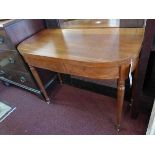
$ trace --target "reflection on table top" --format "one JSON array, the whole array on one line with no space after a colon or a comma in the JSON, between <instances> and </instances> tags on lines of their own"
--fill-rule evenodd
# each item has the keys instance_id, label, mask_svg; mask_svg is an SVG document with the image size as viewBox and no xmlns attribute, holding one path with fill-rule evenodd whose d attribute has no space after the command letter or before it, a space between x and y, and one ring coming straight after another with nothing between
<instances>
[{"instance_id":1,"label":"reflection on table top","mask_svg":"<svg viewBox=\"0 0 155 155\"><path fill-rule=\"evenodd\" d=\"M58 58L71 60L91 62L103 62L101 63L110 62L120 62L125 60L134 58L138 57L140 51L141 45L143 38L144 28L104 28L102 29L47 29L42 31L27 39L20 44L19 44L18 48L21 54L25 56L30 55L44 57Z\"/></svg>"}]
</instances>

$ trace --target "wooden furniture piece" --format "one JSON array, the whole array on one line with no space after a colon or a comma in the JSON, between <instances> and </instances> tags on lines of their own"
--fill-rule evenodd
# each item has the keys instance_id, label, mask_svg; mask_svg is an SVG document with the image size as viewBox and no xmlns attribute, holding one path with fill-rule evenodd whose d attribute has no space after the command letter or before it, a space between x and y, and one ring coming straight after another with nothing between
<instances>
[{"instance_id":1,"label":"wooden furniture piece","mask_svg":"<svg viewBox=\"0 0 155 155\"><path fill-rule=\"evenodd\" d=\"M112 27L131 28L143 28L145 20L143 19L68 19L54 20L54 21L49 19L48 22L48 28L51 28L50 25L52 26L54 25L58 28L66 28L64 29L73 28L71 29L78 28L83 28L81 29L88 28L99 28ZM83 77L75 76L71 75L61 74L64 83L65 83L81 88L102 94L112 96L116 96L115 94L117 86L117 81L116 79L108 80L98 80L90 79ZM129 83L129 82L128 78L125 83L126 85L125 99L129 101L131 100L131 91Z\"/></svg>"},{"instance_id":2,"label":"wooden furniture piece","mask_svg":"<svg viewBox=\"0 0 155 155\"><path fill-rule=\"evenodd\" d=\"M62 28L97 28L114 27L120 27L124 28L126 27L130 28L128 27L134 28L143 27L144 23L144 20L142 19L74 19L70 20L66 19L60 19L62 20L58 20L58 22L57 26L61 27ZM51 21L51 25L53 22L54 21ZM47 22L50 23L50 21Z\"/></svg>"},{"instance_id":3,"label":"wooden furniture piece","mask_svg":"<svg viewBox=\"0 0 155 155\"><path fill-rule=\"evenodd\" d=\"M117 114L116 120L117 128L119 129L124 98L125 86L125 79L128 79L129 70L134 70L137 64L142 41L144 32L143 28L106 28L102 29L50 29L44 30L23 41L23 42L18 45L18 49L21 54L29 66L38 84L48 103L50 102L48 96L40 78L35 68L36 67L42 68L53 71L95 79L117 79L118 83L117 90ZM130 67L132 61L132 69Z\"/></svg>"},{"instance_id":4,"label":"wooden furniture piece","mask_svg":"<svg viewBox=\"0 0 155 155\"><path fill-rule=\"evenodd\" d=\"M135 86L134 90L132 107L131 112L132 117L135 118L137 117L142 107L142 105L145 109L149 107L149 108L152 107L153 102L155 95L150 95L147 93L146 92L146 84L147 86L149 82L151 87L150 79L151 81L151 69L153 64L150 64L150 59L151 61L153 55L151 55L151 53L153 54L155 50L154 46L155 44L153 44L155 39L155 21L154 19L150 19L146 21L146 25L144 39L142 47L140 56L139 63L136 73L137 75L135 79ZM155 92L155 91L151 93L154 94ZM153 83L152 84L153 86Z\"/></svg>"},{"instance_id":5,"label":"wooden furniture piece","mask_svg":"<svg viewBox=\"0 0 155 155\"><path fill-rule=\"evenodd\" d=\"M19 22L19 20L10 20L8 21L3 21L3 25L1 21L0 36L0 80L1 80L6 84L13 84L22 88L26 88L25 89L39 94L40 93L39 89L32 76L28 68L25 64L21 57L16 48L16 44L11 40L19 34L16 34L12 35L12 39L10 38L10 34L5 30L11 27L15 24L16 26L16 22Z\"/></svg>"},{"instance_id":6,"label":"wooden furniture piece","mask_svg":"<svg viewBox=\"0 0 155 155\"><path fill-rule=\"evenodd\" d=\"M25 63L23 59L20 55L16 47L20 42L40 31L46 28L45 25L44 20L31 20L27 19L29 20L14 20L0 21L0 27L1 25L0 32L0 80L4 82L6 84L12 84L25 89L39 95L41 97L42 95L37 83L36 82L31 73L29 68ZM51 72L49 74L49 71L39 70L39 73L42 79L45 79L44 76L47 79L42 81L46 87L49 85L50 81L55 79L56 78L56 74Z\"/></svg>"}]
</instances>

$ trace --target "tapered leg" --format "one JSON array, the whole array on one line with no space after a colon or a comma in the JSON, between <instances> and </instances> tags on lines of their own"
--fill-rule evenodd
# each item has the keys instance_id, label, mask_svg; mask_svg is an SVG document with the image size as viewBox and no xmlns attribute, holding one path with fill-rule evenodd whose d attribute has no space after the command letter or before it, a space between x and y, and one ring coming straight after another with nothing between
<instances>
[{"instance_id":1,"label":"tapered leg","mask_svg":"<svg viewBox=\"0 0 155 155\"><path fill-rule=\"evenodd\" d=\"M125 80L118 79L117 86L117 106L116 119L117 131L121 130L120 129L121 118L123 106L124 99L125 87Z\"/></svg>"},{"instance_id":2,"label":"tapered leg","mask_svg":"<svg viewBox=\"0 0 155 155\"><path fill-rule=\"evenodd\" d=\"M50 102L50 100L45 89L43 84L39 76L37 71L36 70L33 66L29 66L32 73L41 91L44 96L47 103L49 104Z\"/></svg>"},{"instance_id":3,"label":"tapered leg","mask_svg":"<svg viewBox=\"0 0 155 155\"><path fill-rule=\"evenodd\" d=\"M120 65L119 72L119 77L117 81L117 108L116 117L116 121L117 131L119 131L120 130L121 118L123 106L124 101L125 87L125 80L128 76L129 74L130 66L126 65L122 65L121 67Z\"/></svg>"}]
</instances>

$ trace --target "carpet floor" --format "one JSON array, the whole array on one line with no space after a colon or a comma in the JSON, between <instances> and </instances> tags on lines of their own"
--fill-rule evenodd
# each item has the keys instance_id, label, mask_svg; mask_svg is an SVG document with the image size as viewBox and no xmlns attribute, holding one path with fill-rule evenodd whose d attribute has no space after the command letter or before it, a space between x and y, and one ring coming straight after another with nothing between
<instances>
[{"instance_id":1,"label":"carpet floor","mask_svg":"<svg viewBox=\"0 0 155 155\"><path fill-rule=\"evenodd\" d=\"M60 86L61 85L56 85L51 92L50 96L51 98L52 104L49 105L37 97L37 96L18 88L11 86L7 87L0 83L0 100L8 103L12 106L16 106L16 110L0 124L0 134L3 135L9 134L14 135L52 135L65 135L63 134L72 135L113 135L117 134L114 124L115 120L115 106L116 102L115 98L113 98L99 94L69 86L64 84ZM118 134L125 135L140 135L145 134L148 122L148 117L144 114L140 114L137 119L131 119L129 111L126 108L127 102L125 102L123 112L121 130Z\"/></svg>"}]
</instances>

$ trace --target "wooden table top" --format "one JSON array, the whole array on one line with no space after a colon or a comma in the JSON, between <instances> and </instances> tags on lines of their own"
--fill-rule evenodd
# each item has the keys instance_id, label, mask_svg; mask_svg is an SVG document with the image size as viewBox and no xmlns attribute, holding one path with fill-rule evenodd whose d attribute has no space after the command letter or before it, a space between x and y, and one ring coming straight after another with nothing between
<instances>
[{"instance_id":1,"label":"wooden table top","mask_svg":"<svg viewBox=\"0 0 155 155\"><path fill-rule=\"evenodd\" d=\"M134 59L138 57L143 39L144 29L142 28L100 28L96 29L46 29L40 32L25 40L19 44L18 49L21 54L26 57L33 56L64 59L70 60L87 62L96 63L109 63L111 62L120 63L123 61Z\"/></svg>"}]
</instances>

